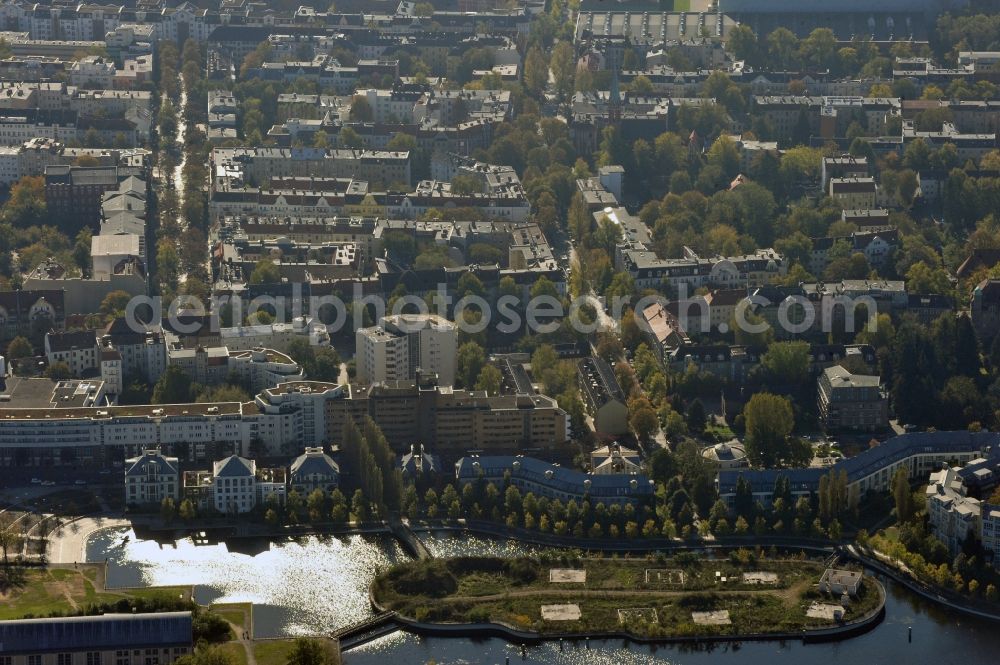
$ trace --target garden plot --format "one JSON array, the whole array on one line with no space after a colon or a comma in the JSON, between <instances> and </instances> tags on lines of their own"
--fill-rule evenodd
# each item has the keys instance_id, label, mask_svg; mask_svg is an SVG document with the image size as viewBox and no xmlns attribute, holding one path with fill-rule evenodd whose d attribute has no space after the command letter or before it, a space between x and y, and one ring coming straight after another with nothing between
<instances>
[{"instance_id":1,"label":"garden plot","mask_svg":"<svg viewBox=\"0 0 1000 665\"><path fill-rule=\"evenodd\" d=\"M728 610L719 610L717 611L698 612L696 611L691 613L693 622L699 625L731 625L732 623Z\"/></svg>"},{"instance_id":2,"label":"garden plot","mask_svg":"<svg viewBox=\"0 0 1000 665\"><path fill-rule=\"evenodd\" d=\"M811 618L821 619L833 621L838 621L842 619L844 611L840 605L813 602L806 611L806 615Z\"/></svg>"},{"instance_id":3,"label":"garden plot","mask_svg":"<svg viewBox=\"0 0 1000 665\"><path fill-rule=\"evenodd\" d=\"M562 569L554 568L550 569L549 582L561 584L570 583L586 583L587 575L587 570L567 569Z\"/></svg>"},{"instance_id":4,"label":"garden plot","mask_svg":"<svg viewBox=\"0 0 1000 665\"><path fill-rule=\"evenodd\" d=\"M743 581L745 584L756 585L775 585L779 582L778 574L773 572L754 571L743 573Z\"/></svg>"},{"instance_id":5,"label":"garden plot","mask_svg":"<svg viewBox=\"0 0 1000 665\"><path fill-rule=\"evenodd\" d=\"M578 621L581 617L581 611L578 604L560 604L558 605L542 605L540 609L542 619L548 621Z\"/></svg>"},{"instance_id":6,"label":"garden plot","mask_svg":"<svg viewBox=\"0 0 1000 665\"><path fill-rule=\"evenodd\" d=\"M617 610L619 621L620 624L627 625L631 623L641 622L649 624L658 623L658 617L656 609L651 607L643 607L641 608L623 608Z\"/></svg>"},{"instance_id":7,"label":"garden plot","mask_svg":"<svg viewBox=\"0 0 1000 665\"><path fill-rule=\"evenodd\" d=\"M685 579L685 573L679 569L653 569L645 569L645 580L647 584L655 584L671 586L683 586Z\"/></svg>"}]
</instances>

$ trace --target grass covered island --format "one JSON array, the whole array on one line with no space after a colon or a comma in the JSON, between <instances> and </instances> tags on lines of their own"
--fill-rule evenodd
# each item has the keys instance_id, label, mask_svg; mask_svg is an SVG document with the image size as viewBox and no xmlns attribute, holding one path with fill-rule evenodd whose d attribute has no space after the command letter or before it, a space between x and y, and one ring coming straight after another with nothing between
<instances>
[{"instance_id":1,"label":"grass covered island","mask_svg":"<svg viewBox=\"0 0 1000 665\"><path fill-rule=\"evenodd\" d=\"M378 576L371 586L372 599L384 609L396 611L404 620L441 624L496 624L541 635L590 635L619 631L642 639L800 634L804 631L835 627L874 615L883 603L877 582L856 572L861 581L850 595L819 584L825 569L822 563L801 558L768 558L760 551L738 550L725 559L706 559L690 553L637 559L543 556L539 558L461 558L415 561L397 565Z\"/></svg>"}]
</instances>

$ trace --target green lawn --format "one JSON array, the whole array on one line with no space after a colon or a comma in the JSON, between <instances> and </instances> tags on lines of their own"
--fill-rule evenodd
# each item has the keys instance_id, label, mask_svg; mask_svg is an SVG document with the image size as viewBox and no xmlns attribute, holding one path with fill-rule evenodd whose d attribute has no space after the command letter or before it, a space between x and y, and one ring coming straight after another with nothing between
<instances>
[{"instance_id":1,"label":"green lawn","mask_svg":"<svg viewBox=\"0 0 1000 665\"><path fill-rule=\"evenodd\" d=\"M254 643L254 654L258 665L286 665L295 643L295 639L280 639L274 640L258 641ZM341 661L338 650L334 648L332 642L324 638L315 638L328 645L333 662L338 665Z\"/></svg>"},{"instance_id":2,"label":"green lawn","mask_svg":"<svg viewBox=\"0 0 1000 665\"><path fill-rule=\"evenodd\" d=\"M129 589L126 595L138 598L147 598L159 596L166 594L184 599L189 600L191 596L191 588L184 586L165 586L161 587L154 587L134 589Z\"/></svg>"},{"instance_id":3,"label":"green lawn","mask_svg":"<svg viewBox=\"0 0 1000 665\"><path fill-rule=\"evenodd\" d=\"M237 630L241 632L249 628L249 614L251 611L251 603L226 603L224 604L214 604L210 606L210 610L235 626Z\"/></svg>"},{"instance_id":4,"label":"green lawn","mask_svg":"<svg viewBox=\"0 0 1000 665\"><path fill-rule=\"evenodd\" d=\"M52 613L71 613L77 608L91 603L112 602L119 599L122 595L96 592L93 583L78 570L48 570L30 569L11 573L16 576L0 585L0 600L0 620L21 618L28 615L39 616L46 616Z\"/></svg>"},{"instance_id":5,"label":"green lawn","mask_svg":"<svg viewBox=\"0 0 1000 665\"><path fill-rule=\"evenodd\" d=\"M217 648L222 652L232 657L232 662L236 665L247 665L247 656L245 648L241 643L233 642L229 642L218 646Z\"/></svg>"},{"instance_id":6,"label":"green lawn","mask_svg":"<svg viewBox=\"0 0 1000 665\"><path fill-rule=\"evenodd\" d=\"M691 10L691 4L690 0L674 0L673 11L678 12L687 12Z\"/></svg>"},{"instance_id":7,"label":"green lawn","mask_svg":"<svg viewBox=\"0 0 1000 665\"><path fill-rule=\"evenodd\" d=\"M77 576L79 571L66 569L53 569L48 572L54 579L61 582L66 581Z\"/></svg>"},{"instance_id":8,"label":"green lawn","mask_svg":"<svg viewBox=\"0 0 1000 665\"><path fill-rule=\"evenodd\" d=\"M95 587L96 570L89 567L78 569L47 569L31 568L23 569L13 568L8 572L0 572L0 620L23 618L27 616L47 616L51 614L70 614L91 604L112 603L123 598L134 598L149 599L159 596L168 595L173 598L190 599L190 587L160 587L110 592L98 592Z\"/></svg>"},{"instance_id":9,"label":"green lawn","mask_svg":"<svg viewBox=\"0 0 1000 665\"><path fill-rule=\"evenodd\" d=\"M735 437L735 433L728 426L720 425L713 423L709 423L705 429L705 434L706 438L715 438L721 441L729 441Z\"/></svg>"},{"instance_id":10,"label":"green lawn","mask_svg":"<svg viewBox=\"0 0 1000 665\"><path fill-rule=\"evenodd\" d=\"M258 665L286 665L288 658L294 644L294 640L269 640L262 642L256 642L254 645L254 653Z\"/></svg>"}]
</instances>

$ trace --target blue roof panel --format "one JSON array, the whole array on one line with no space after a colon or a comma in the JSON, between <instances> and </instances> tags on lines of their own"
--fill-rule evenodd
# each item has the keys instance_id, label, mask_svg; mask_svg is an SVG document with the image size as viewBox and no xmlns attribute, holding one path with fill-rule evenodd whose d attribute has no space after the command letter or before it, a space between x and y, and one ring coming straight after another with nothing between
<instances>
[{"instance_id":1,"label":"blue roof panel","mask_svg":"<svg viewBox=\"0 0 1000 665\"><path fill-rule=\"evenodd\" d=\"M0 621L0 654L28 653L81 650L89 649L98 650L160 646L190 646L192 642L192 616L190 612L167 612L144 614L111 614L92 616L32 619Z\"/></svg>"}]
</instances>

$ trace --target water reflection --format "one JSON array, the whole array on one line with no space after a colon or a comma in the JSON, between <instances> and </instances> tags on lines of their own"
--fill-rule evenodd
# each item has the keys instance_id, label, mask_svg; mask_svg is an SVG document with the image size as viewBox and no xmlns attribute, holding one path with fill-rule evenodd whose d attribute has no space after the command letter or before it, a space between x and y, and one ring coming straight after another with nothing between
<instances>
[{"instance_id":1,"label":"water reflection","mask_svg":"<svg viewBox=\"0 0 1000 665\"><path fill-rule=\"evenodd\" d=\"M479 640L425 639L407 633L397 632L353 650L344 656L346 665L372 665L406 654L406 665L433 662L437 665L492 664L503 665L508 657L510 663L557 665L627 665L678 664L692 662L704 663L717 662L729 655L734 662L745 649L741 645L721 644L692 654L690 648L635 645L621 641L606 641L592 640L588 643L583 641L544 644L528 647L523 652L520 646L509 644L499 639ZM779 645L767 645L767 652L772 655L780 651ZM690 654L701 660L691 661L686 659Z\"/></svg>"},{"instance_id":2,"label":"water reflection","mask_svg":"<svg viewBox=\"0 0 1000 665\"><path fill-rule=\"evenodd\" d=\"M535 555L543 549L513 540L479 536L451 531L434 531L417 534L434 557L445 557L470 556L474 557L485 556L510 557L529 555Z\"/></svg>"},{"instance_id":3,"label":"water reflection","mask_svg":"<svg viewBox=\"0 0 1000 665\"><path fill-rule=\"evenodd\" d=\"M335 629L371 615L366 588L378 570L408 558L395 541L388 537L304 538L300 540L268 544L253 556L221 544L198 546L188 539L166 544L137 539L131 529L101 531L88 542L87 561L108 560L108 586L196 585L195 599L199 602L251 602L255 604L255 631L258 636L309 634Z\"/></svg>"}]
</instances>

